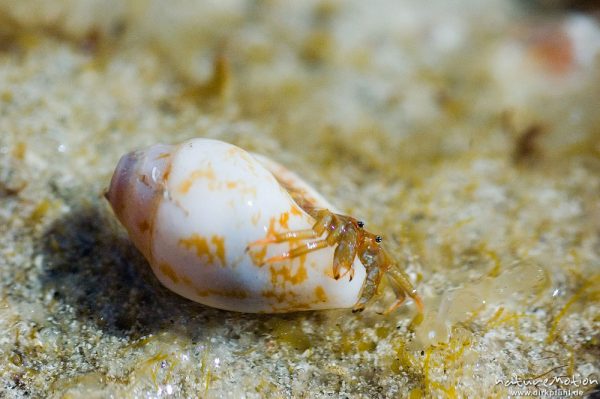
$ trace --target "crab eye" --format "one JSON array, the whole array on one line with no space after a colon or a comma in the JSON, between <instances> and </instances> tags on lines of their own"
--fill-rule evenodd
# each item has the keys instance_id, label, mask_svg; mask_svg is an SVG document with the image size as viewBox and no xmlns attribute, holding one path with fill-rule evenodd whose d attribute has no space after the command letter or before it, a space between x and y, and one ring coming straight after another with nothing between
<instances>
[{"instance_id":1,"label":"crab eye","mask_svg":"<svg viewBox=\"0 0 600 399\"><path fill-rule=\"evenodd\" d=\"M375 240L377 243L381 243L383 239L382 237L378 235L378 236L375 237Z\"/></svg>"},{"instance_id":2,"label":"crab eye","mask_svg":"<svg viewBox=\"0 0 600 399\"><path fill-rule=\"evenodd\" d=\"M362 221L357 221L357 224L359 228L363 228L364 226L364 222Z\"/></svg>"}]
</instances>

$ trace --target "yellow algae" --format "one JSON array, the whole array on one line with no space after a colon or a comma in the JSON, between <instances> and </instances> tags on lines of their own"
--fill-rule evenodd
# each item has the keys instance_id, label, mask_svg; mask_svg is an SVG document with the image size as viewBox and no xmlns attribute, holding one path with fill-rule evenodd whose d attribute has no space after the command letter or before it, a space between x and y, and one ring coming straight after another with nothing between
<instances>
[{"instance_id":1,"label":"yellow algae","mask_svg":"<svg viewBox=\"0 0 600 399\"><path fill-rule=\"evenodd\" d=\"M430 384L430 383L431 361L432 363L431 357L434 347L430 347L425 350L425 355L423 367L423 372L424 382L426 386Z\"/></svg>"},{"instance_id":2,"label":"yellow algae","mask_svg":"<svg viewBox=\"0 0 600 399\"><path fill-rule=\"evenodd\" d=\"M346 354L358 352L365 352L363 351L372 352L377 347L377 343L372 340L368 335L360 331L356 330L352 333L347 333L343 334L340 344L340 351Z\"/></svg>"},{"instance_id":3,"label":"yellow algae","mask_svg":"<svg viewBox=\"0 0 600 399\"><path fill-rule=\"evenodd\" d=\"M367 351L372 352L370 351L376 350L375 349L377 345L374 341L370 340L362 340L357 343L356 347L359 352Z\"/></svg>"},{"instance_id":4,"label":"yellow algae","mask_svg":"<svg viewBox=\"0 0 600 399\"><path fill-rule=\"evenodd\" d=\"M486 255L492 260L493 264L493 265L492 269L488 272L488 276L491 277L498 277L500 274L502 269L501 268L501 262L500 258L497 253L497 252L489 249L484 245L482 245L481 252Z\"/></svg>"},{"instance_id":5,"label":"yellow algae","mask_svg":"<svg viewBox=\"0 0 600 399\"><path fill-rule=\"evenodd\" d=\"M411 390L408 397L410 399L420 399L425 397L423 392L421 388L415 388Z\"/></svg>"},{"instance_id":6,"label":"yellow algae","mask_svg":"<svg viewBox=\"0 0 600 399\"><path fill-rule=\"evenodd\" d=\"M202 356L200 368L200 375L203 382L204 388L204 396L206 397L208 393L211 381L212 374L211 373L211 369L209 363L209 349L207 348L204 352Z\"/></svg>"},{"instance_id":7,"label":"yellow algae","mask_svg":"<svg viewBox=\"0 0 600 399\"><path fill-rule=\"evenodd\" d=\"M150 375L152 381L155 386L159 385L157 380L158 372L160 368L160 364L169 357L166 353L159 352L154 355L146 359L134 372L138 375L142 376L146 375Z\"/></svg>"},{"instance_id":8,"label":"yellow algae","mask_svg":"<svg viewBox=\"0 0 600 399\"><path fill-rule=\"evenodd\" d=\"M47 199L42 199L44 200L40 201L34 209L29 216L29 220L34 223L37 223L41 221L50 209L52 205L51 201Z\"/></svg>"},{"instance_id":9,"label":"yellow algae","mask_svg":"<svg viewBox=\"0 0 600 399\"><path fill-rule=\"evenodd\" d=\"M585 295L588 288L593 287L597 287L600 282L600 274L591 277L585 282L582 285L577 291L565 304L555 317L553 318L548 335L545 342L549 343L553 341L557 333L558 327L560 322L574 304L576 303ZM596 289L596 296L598 291Z\"/></svg>"},{"instance_id":10,"label":"yellow algae","mask_svg":"<svg viewBox=\"0 0 600 399\"><path fill-rule=\"evenodd\" d=\"M16 36L16 41L18 45L26 49L31 50L39 46L43 39L41 32L24 31L20 33Z\"/></svg>"},{"instance_id":11,"label":"yellow algae","mask_svg":"<svg viewBox=\"0 0 600 399\"><path fill-rule=\"evenodd\" d=\"M409 331L415 331L416 327L418 327L424 320L424 314L426 313L421 313L419 312L414 316L409 325L408 328Z\"/></svg>"},{"instance_id":12,"label":"yellow algae","mask_svg":"<svg viewBox=\"0 0 600 399\"><path fill-rule=\"evenodd\" d=\"M410 243L411 247L414 251L416 255L423 259L427 259L427 248L425 243L426 241L426 233L422 224L415 223L408 220L402 227L402 231L401 233L403 241ZM452 264L449 261L448 264Z\"/></svg>"},{"instance_id":13,"label":"yellow algae","mask_svg":"<svg viewBox=\"0 0 600 399\"><path fill-rule=\"evenodd\" d=\"M465 353L471 345L470 333L464 329L460 329L455 336L446 343L440 344L436 346L431 346L425 350L425 356L423 366L423 386L428 393L432 394L436 391L442 392L446 397L453 398L457 397L454 381L456 376L462 376L463 372L463 365L466 360ZM450 373L436 378L432 377L431 371L434 368L442 367Z\"/></svg>"},{"instance_id":14,"label":"yellow algae","mask_svg":"<svg viewBox=\"0 0 600 399\"><path fill-rule=\"evenodd\" d=\"M26 143L19 141L15 146L12 151L12 155L18 160L22 161L25 157L27 147Z\"/></svg>"},{"instance_id":15,"label":"yellow algae","mask_svg":"<svg viewBox=\"0 0 600 399\"><path fill-rule=\"evenodd\" d=\"M497 321L503 313L504 311L504 307L500 306L502 307L499 307L492 317L485 323L486 328L489 329L493 328L496 324Z\"/></svg>"},{"instance_id":16,"label":"yellow algae","mask_svg":"<svg viewBox=\"0 0 600 399\"><path fill-rule=\"evenodd\" d=\"M384 339L388 336L390 332L390 328L387 326L380 326L376 328L375 331L376 336L380 339Z\"/></svg>"},{"instance_id":17,"label":"yellow algae","mask_svg":"<svg viewBox=\"0 0 600 399\"><path fill-rule=\"evenodd\" d=\"M568 344L561 339L559 340L558 340L563 347L567 350L569 357L568 366L566 371L567 375L571 376L574 375L575 371L575 348L572 346Z\"/></svg>"},{"instance_id":18,"label":"yellow algae","mask_svg":"<svg viewBox=\"0 0 600 399\"><path fill-rule=\"evenodd\" d=\"M533 340L532 339L523 335L520 328L519 321L524 318L530 318L533 316L516 313L512 314L508 314L503 318L499 320L499 323L506 323L510 325L514 330L515 334L520 340L524 342Z\"/></svg>"},{"instance_id":19,"label":"yellow algae","mask_svg":"<svg viewBox=\"0 0 600 399\"><path fill-rule=\"evenodd\" d=\"M316 31L310 35L304 42L300 51L300 54L306 61L315 63L320 62L330 54L333 41L329 32L323 31Z\"/></svg>"},{"instance_id":20,"label":"yellow algae","mask_svg":"<svg viewBox=\"0 0 600 399\"><path fill-rule=\"evenodd\" d=\"M256 348L254 347L249 347L249 348L235 352L232 353L236 356L244 357L256 352Z\"/></svg>"},{"instance_id":21,"label":"yellow algae","mask_svg":"<svg viewBox=\"0 0 600 399\"><path fill-rule=\"evenodd\" d=\"M290 346L299 351L303 352L312 347L311 340L309 336L304 331L299 320L293 321L278 317L274 317L266 322L265 325L269 330L275 340L280 343Z\"/></svg>"},{"instance_id":22,"label":"yellow algae","mask_svg":"<svg viewBox=\"0 0 600 399\"><path fill-rule=\"evenodd\" d=\"M2 102L10 103L13 101L14 97L13 92L9 91L4 91L0 93L0 100L4 101Z\"/></svg>"},{"instance_id":23,"label":"yellow algae","mask_svg":"<svg viewBox=\"0 0 600 399\"><path fill-rule=\"evenodd\" d=\"M152 380L157 388L159 384L159 372L162 370L165 363L169 364L169 368L166 370L166 374L165 379L167 379L172 372L177 362L176 358L170 354L162 353L159 352L155 355L147 360L146 361L150 369Z\"/></svg>"},{"instance_id":24,"label":"yellow algae","mask_svg":"<svg viewBox=\"0 0 600 399\"><path fill-rule=\"evenodd\" d=\"M155 335L149 335L140 338L136 340L129 345L129 348L134 349L138 349L143 347L157 340L159 338Z\"/></svg>"},{"instance_id":25,"label":"yellow algae","mask_svg":"<svg viewBox=\"0 0 600 399\"><path fill-rule=\"evenodd\" d=\"M395 373L406 372L410 373L413 377L420 378L421 376L420 374L416 374L415 370L418 364L417 360L411 351L407 347L406 343L402 339L398 339L393 348L394 350L394 357L392 361L390 366L391 370Z\"/></svg>"}]
</instances>

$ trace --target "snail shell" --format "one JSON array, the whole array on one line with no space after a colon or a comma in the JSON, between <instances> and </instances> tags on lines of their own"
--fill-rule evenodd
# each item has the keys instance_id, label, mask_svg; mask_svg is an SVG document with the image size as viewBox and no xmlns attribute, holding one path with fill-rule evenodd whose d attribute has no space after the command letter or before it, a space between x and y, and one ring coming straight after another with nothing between
<instances>
[{"instance_id":1,"label":"snail shell","mask_svg":"<svg viewBox=\"0 0 600 399\"><path fill-rule=\"evenodd\" d=\"M127 230L132 241L148 260L156 277L169 289L189 299L212 307L239 312L287 312L303 310L352 307L358 300L365 277L365 269L357 258L354 262L354 277L345 276L337 280L333 278L332 265L334 248L330 247L274 263L264 263L265 259L287 252L296 245L292 242L276 243L247 250L249 244L275 233L312 228L315 221L305 210L307 206L335 210L323 197L295 174L265 157L251 154L233 145L215 140L198 138L176 145L156 145L124 155L116 169L106 196L118 218Z\"/></svg>"}]
</instances>

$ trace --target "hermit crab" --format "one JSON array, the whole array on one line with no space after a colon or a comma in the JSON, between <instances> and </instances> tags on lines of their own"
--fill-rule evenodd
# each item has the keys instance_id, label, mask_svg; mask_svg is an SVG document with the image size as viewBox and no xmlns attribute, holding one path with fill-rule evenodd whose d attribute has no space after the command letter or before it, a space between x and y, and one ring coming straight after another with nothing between
<instances>
[{"instance_id":1,"label":"hermit crab","mask_svg":"<svg viewBox=\"0 0 600 399\"><path fill-rule=\"evenodd\" d=\"M380 237L365 230L363 222L341 214L317 192L295 174L272 160L221 141L198 138L176 145L157 145L122 156L105 196L135 245L148 260L154 273L163 285L182 296L206 305L226 310L256 313L274 313L316 309L349 308L360 312L374 298L382 278L386 277L397 298L387 311L395 309L408 297L412 298L421 312L422 303L407 276L382 246Z\"/></svg>"}]
</instances>

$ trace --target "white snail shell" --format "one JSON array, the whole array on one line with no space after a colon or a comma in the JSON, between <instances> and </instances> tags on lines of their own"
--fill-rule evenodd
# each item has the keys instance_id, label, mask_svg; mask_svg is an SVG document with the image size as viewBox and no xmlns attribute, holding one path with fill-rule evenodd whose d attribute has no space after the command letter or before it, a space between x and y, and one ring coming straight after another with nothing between
<instances>
[{"instance_id":1,"label":"white snail shell","mask_svg":"<svg viewBox=\"0 0 600 399\"><path fill-rule=\"evenodd\" d=\"M169 289L196 302L222 309L244 312L286 312L315 309L350 308L358 301L365 278L365 269L357 258L354 262L354 275L352 279L347 275L337 280L333 278L332 265L335 247L328 247L297 257L266 265L264 259L285 253L295 244L287 242L246 249L250 243L263 239L269 234L311 228L315 222L290 195L288 189L303 193L302 200L314 207L336 211L325 199L295 174L267 158L253 155L233 145L211 139L193 139L178 145L157 145L122 156L113 176L107 197L116 215L128 231L133 242L149 262L155 275Z\"/></svg>"}]
</instances>

